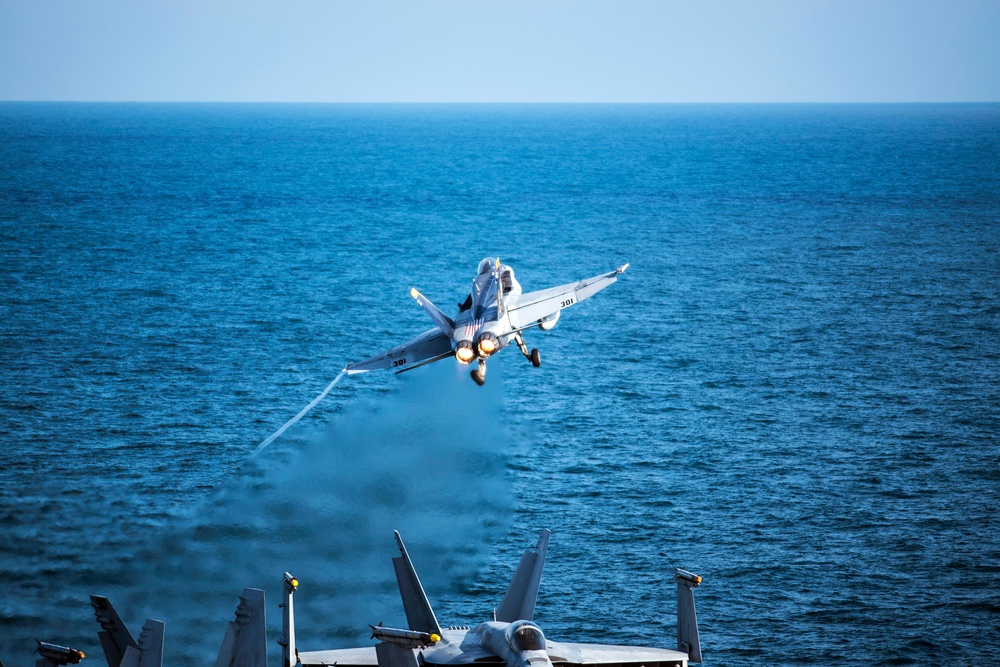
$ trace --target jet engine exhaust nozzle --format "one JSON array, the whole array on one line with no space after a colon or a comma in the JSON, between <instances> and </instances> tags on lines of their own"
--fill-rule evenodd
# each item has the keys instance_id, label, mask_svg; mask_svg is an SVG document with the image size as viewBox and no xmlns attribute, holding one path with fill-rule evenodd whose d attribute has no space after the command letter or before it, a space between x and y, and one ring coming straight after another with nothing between
<instances>
[{"instance_id":1,"label":"jet engine exhaust nozzle","mask_svg":"<svg viewBox=\"0 0 1000 667\"><path fill-rule=\"evenodd\" d=\"M477 346L479 353L482 357L489 357L500 349L500 342L496 335L490 332L485 332L478 337L477 342Z\"/></svg>"},{"instance_id":2,"label":"jet engine exhaust nozzle","mask_svg":"<svg viewBox=\"0 0 1000 667\"><path fill-rule=\"evenodd\" d=\"M455 350L455 357L458 362L464 365L471 363L474 359L476 355L471 342L467 340L464 340L457 343Z\"/></svg>"}]
</instances>

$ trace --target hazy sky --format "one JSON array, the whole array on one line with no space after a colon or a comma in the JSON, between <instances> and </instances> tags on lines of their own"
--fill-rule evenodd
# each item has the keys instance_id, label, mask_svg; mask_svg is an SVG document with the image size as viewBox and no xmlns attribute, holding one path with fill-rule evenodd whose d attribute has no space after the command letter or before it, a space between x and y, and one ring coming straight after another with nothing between
<instances>
[{"instance_id":1,"label":"hazy sky","mask_svg":"<svg viewBox=\"0 0 1000 667\"><path fill-rule=\"evenodd\" d=\"M591 1L495 1L207 0L0 0L0 100L41 100L408 102L757 102L1000 101L1000 0L897 0Z\"/></svg>"}]
</instances>

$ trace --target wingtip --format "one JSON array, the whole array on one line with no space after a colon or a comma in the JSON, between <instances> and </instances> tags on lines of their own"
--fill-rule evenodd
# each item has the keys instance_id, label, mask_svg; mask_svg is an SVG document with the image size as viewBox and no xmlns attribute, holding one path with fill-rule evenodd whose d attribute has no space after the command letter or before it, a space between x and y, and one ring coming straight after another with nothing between
<instances>
[{"instance_id":1,"label":"wingtip","mask_svg":"<svg viewBox=\"0 0 1000 667\"><path fill-rule=\"evenodd\" d=\"M629 268L630 264L630 263L626 262L626 263L617 268L616 271L617 274L622 274Z\"/></svg>"}]
</instances>

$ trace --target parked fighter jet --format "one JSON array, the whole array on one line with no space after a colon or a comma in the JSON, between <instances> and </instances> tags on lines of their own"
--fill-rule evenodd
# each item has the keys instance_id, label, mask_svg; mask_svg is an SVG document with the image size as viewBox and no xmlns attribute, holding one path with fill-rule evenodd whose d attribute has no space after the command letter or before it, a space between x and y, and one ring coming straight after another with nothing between
<instances>
[{"instance_id":1,"label":"parked fighter jet","mask_svg":"<svg viewBox=\"0 0 1000 667\"><path fill-rule=\"evenodd\" d=\"M347 366L346 371L350 375L388 367L403 372L452 356L461 364L466 365L476 361L478 366L469 373L477 384L484 385L486 372L486 360L513 340L526 358L537 368L541 363L538 349L529 350L520 332L535 327L548 331L555 327L562 310L583 300L614 283L628 267L627 263L610 272L569 284L524 294L510 267L502 264L498 258L487 258L481 261L469 295L454 318L449 317L415 289L409 293L428 314L437 326L406 342L381 354Z\"/></svg>"},{"instance_id":2,"label":"parked fighter jet","mask_svg":"<svg viewBox=\"0 0 1000 667\"><path fill-rule=\"evenodd\" d=\"M440 627L398 532L394 534L401 556L392 559L408 625L407 630L370 625L377 646L299 653L295 643L293 596L300 582L287 571L283 575L282 636L277 642L282 648L282 667L311 666L364 667L608 667L687 667L688 662L702 662L693 593L702 578L684 570L676 569L678 650L591 644L556 643L547 640L532 619L550 535L549 530L543 530L535 550L525 550L500 606L494 612L494 619L471 628L467 626ZM148 618L136 642L107 597L91 596L91 603L102 630L98 634L109 667L161 667L164 644L164 622ZM245 587L233 621L229 623L214 667L267 667L264 591ZM59 667L78 663L85 657L82 651L38 641L38 667Z\"/></svg>"},{"instance_id":3,"label":"parked fighter jet","mask_svg":"<svg viewBox=\"0 0 1000 667\"><path fill-rule=\"evenodd\" d=\"M284 656L283 667L293 667L296 655L303 666L372 667L470 667L484 665L515 667L597 667L685 667L689 662L702 662L692 589L700 585L701 577L679 569L675 572L678 600L678 650L671 649L554 642L548 640L532 619L550 534L543 530L535 551L525 551L493 620L472 627L464 626L442 627L437 620L398 532L395 536L401 554L393 563L409 629L398 629L372 626L372 637L380 642L374 647L306 652L298 652L294 644L289 593L286 588Z\"/></svg>"}]
</instances>

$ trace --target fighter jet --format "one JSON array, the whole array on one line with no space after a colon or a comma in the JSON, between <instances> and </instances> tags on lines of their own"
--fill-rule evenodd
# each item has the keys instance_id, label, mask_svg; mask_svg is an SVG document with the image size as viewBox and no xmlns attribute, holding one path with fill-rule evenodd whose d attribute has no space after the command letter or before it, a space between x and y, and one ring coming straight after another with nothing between
<instances>
[{"instance_id":1,"label":"fighter jet","mask_svg":"<svg viewBox=\"0 0 1000 667\"><path fill-rule=\"evenodd\" d=\"M399 629L371 625L372 637L380 642L374 647L306 652L298 652L295 647L290 592L286 587L284 652L283 667L294 667L296 655L303 666L372 667L472 667L480 666L535 667L686 667L689 662L701 662L700 644L692 590L701 583L701 577L680 569L676 569L678 650L654 648L555 642L548 640L532 618L551 531L543 530L534 551L525 551L493 619L474 626L441 626L437 620L398 532L395 537L401 555L392 560L409 628Z\"/></svg>"},{"instance_id":2,"label":"fighter jet","mask_svg":"<svg viewBox=\"0 0 1000 667\"><path fill-rule=\"evenodd\" d=\"M528 350L521 332L534 327L547 331L555 327L563 309L580 302L612 284L629 267L627 263L610 272L576 282L538 291L523 293L511 267L500 262L499 258L486 258L481 261L469 295L454 318L449 317L414 288L409 293L434 321L435 327L386 352L347 366L345 371L350 375L390 367L398 373L453 356L459 364L468 365L476 361L478 366L469 373L480 387L485 383L487 359L513 341L535 368L541 364L538 349Z\"/></svg>"}]
</instances>

